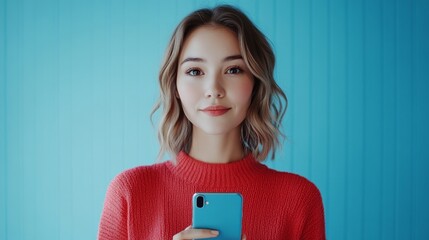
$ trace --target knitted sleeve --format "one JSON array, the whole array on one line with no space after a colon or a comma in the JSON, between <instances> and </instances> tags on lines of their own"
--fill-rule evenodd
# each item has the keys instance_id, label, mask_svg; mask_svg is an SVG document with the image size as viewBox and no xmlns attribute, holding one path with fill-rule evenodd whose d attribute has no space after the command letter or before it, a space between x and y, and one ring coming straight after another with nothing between
<instances>
[{"instance_id":1,"label":"knitted sleeve","mask_svg":"<svg viewBox=\"0 0 429 240\"><path fill-rule=\"evenodd\" d=\"M301 239L316 240L326 240L325 231L324 210L323 206L322 199L320 192L315 185L311 185L310 195L309 195L307 212L304 224L303 234Z\"/></svg>"},{"instance_id":2,"label":"knitted sleeve","mask_svg":"<svg viewBox=\"0 0 429 240\"><path fill-rule=\"evenodd\" d=\"M125 186L123 179L124 175L118 175L110 184L107 191L104 206L102 213L99 227L98 238L100 240L119 240L128 239L127 222L127 197L128 193Z\"/></svg>"}]
</instances>

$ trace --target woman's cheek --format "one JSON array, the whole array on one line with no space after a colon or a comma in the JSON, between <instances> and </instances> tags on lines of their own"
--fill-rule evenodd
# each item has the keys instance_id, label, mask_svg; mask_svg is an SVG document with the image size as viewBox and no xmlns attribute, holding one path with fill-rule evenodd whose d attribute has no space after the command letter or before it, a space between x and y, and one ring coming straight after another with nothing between
<instances>
[{"instance_id":1,"label":"woman's cheek","mask_svg":"<svg viewBox=\"0 0 429 240\"><path fill-rule=\"evenodd\" d=\"M183 105L185 105L184 107L188 108L191 107L190 104L195 103L198 101L199 91L189 84L182 84L178 86L178 89L179 95Z\"/></svg>"},{"instance_id":2,"label":"woman's cheek","mask_svg":"<svg viewBox=\"0 0 429 240\"><path fill-rule=\"evenodd\" d=\"M236 86L235 89L233 96L235 96L236 100L240 102L245 103L250 102L251 94L252 96L253 86L254 84L252 80L248 80Z\"/></svg>"}]
</instances>

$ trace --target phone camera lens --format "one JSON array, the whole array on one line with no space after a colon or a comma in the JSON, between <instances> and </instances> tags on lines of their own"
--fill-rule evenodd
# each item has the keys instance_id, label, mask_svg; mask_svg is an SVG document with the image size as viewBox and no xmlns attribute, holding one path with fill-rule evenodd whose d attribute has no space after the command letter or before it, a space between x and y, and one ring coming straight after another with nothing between
<instances>
[{"instance_id":1,"label":"phone camera lens","mask_svg":"<svg viewBox=\"0 0 429 240\"><path fill-rule=\"evenodd\" d=\"M197 206L198 208L202 208L204 205L204 197L202 196L198 196L196 200L197 200L196 203L197 201Z\"/></svg>"}]
</instances>

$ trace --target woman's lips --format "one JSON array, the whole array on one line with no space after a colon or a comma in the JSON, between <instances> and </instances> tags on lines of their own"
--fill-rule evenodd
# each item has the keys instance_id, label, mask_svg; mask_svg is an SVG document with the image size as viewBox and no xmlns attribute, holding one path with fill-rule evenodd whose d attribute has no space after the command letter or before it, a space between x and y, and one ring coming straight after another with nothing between
<instances>
[{"instance_id":1,"label":"woman's lips","mask_svg":"<svg viewBox=\"0 0 429 240\"><path fill-rule=\"evenodd\" d=\"M226 107L222 106L210 106L203 109L201 109L201 111L211 116L219 116L224 114L228 112L231 108Z\"/></svg>"}]
</instances>

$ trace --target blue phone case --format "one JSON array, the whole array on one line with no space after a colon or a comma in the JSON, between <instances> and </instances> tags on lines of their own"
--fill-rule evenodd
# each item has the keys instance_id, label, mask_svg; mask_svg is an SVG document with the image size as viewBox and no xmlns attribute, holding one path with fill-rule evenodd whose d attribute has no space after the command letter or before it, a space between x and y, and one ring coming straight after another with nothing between
<instances>
[{"instance_id":1,"label":"blue phone case","mask_svg":"<svg viewBox=\"0 0 429 240\"><path fill-rule=\"evenodd\" d=\"M237 193L195 193L193 196L193 213L192 222L193 228L213 229L219 231L218 237L210 239L225 240L241 240L242 224L242 208L243 202L241 194ZM198 201L197 199L202 196L204 200L201 208L201 197ZM199 200L199 207L197 205Z\"/></svg>"}]
</instances>

